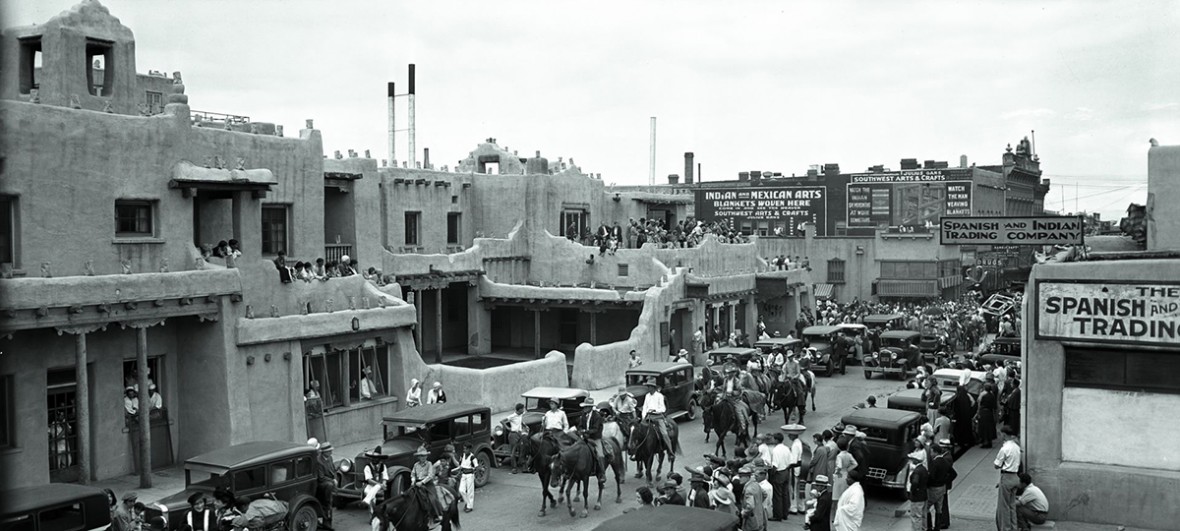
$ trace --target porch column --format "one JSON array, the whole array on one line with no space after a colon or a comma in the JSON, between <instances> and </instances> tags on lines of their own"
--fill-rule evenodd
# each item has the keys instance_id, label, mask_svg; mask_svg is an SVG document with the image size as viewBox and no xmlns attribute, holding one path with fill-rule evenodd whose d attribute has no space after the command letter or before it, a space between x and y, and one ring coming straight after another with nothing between
<instances>
[{"instance_id":1,"label":"porch column","mask_svg":"<svg viewBox=\"0 0 1180 531\"><path fill-rule=\"evenodd\" d=\"M76 400L75 404L76 412L77 453L80 470L79 483L88 484L91 478L90 451L90 428L89 389L87 363L88 356L86 338L86 333L82 332L75 335L76 357Z\"/></svg>"},{"instance_id":2,"label":"porch column","mask_svg":"<svg viewBox=\"0 0 1180 531\"><path fill-rule=\"evenodd\" d=\"M727 322L729 327L728 332L733 334L736 328L736 301L728 301L725 303L725 307Z\"/></svg>"},{"instance_id":3,"label":"porch column","mask_svg":"<svg viewBox=\"0 0 1180 531\"><path fill-rule=\"evenodd\" d=\"M541 338L541 311L538 309L534 310L534 354L535 359L541 359L541 348L540 344Z\"/></svg>"},{"instance_id":4,"label":"porch column","mask_svg":"<svg viewBox=\"0 0 1180 531\"><path fill-rule=\"evenodd\" d=\"M436 324L435 322L436 350L436 363L443 364L443 314L442 310L443 298L443 287L435 288L435 301L436 305L435 312Z\"/></svg>"},{"instance_id":5,"label":"porch column","mask_svg":"<svg viewBox=\"0 0 1180 531\"><path fill-rule=\"evenodd\" d=\"M138 413L139 435L139 458L140 488L152 488L151 465L151 445L150 408L151 410L148 370L147 341L147 326L143 327L136 327L137 337L137 362L139 393L139 408Z\"/></svg>"},{"instance_id":6,"label":"porch column","mask_svg":"<svg viewBox=\"0 0 1180 531\"><path fill-rule=\"evenodd\" d=\"M414 331L415 346L420 356L424 356L422 336L423 319L422 310L422 290L418 289L413 289L414 299L414 303L416 314L416 325Z\"/></svg>"},{"instance_id":7,"label":"porch column","mask_svg":"<svg viewBox=\"0 0 1180 531\"><path fill-rule=\"evenodd\" d=\"M589 342L593 345L597 345L597 312L592 312L589 314L590 324L590 328L589 335L590 333Z\"/></svg>"}]
</instances>

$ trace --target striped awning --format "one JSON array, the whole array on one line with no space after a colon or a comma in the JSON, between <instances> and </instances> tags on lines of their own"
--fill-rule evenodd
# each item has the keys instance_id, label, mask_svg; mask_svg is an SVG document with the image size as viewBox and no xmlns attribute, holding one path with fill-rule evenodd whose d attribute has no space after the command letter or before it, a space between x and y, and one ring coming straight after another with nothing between
<instances>
[{"instance_id":1,"label":"striped awning","mask_svg":"<svg viewBox=\"0 0 1180 531\"><path fill-rule=\"evenodd\" d=\"M833 296L834 285L829 283L814 284L814 297L817 299L829 299Z\"/></svg>"},{"instance_id":2,"label":"striped awning","mask_svg":"<svg viewBox=\"0 0 1180 531\"><path fill-rule=\"evenodd\" d=\"M937 280L878 280L877 285L877 296L882 297L919 298L935 298L940 296L940 290Z\"/></svg>"}]
</instances>

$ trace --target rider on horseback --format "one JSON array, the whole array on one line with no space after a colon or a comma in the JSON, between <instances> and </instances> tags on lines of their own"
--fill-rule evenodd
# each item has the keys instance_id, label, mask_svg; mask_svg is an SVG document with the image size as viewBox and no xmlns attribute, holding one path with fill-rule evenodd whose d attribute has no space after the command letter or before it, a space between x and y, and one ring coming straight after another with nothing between
<instances>
[{"instance_id":1,"label":"rider on horseback","mask_svg":"<svg viewBox=\"0 0 1180 531\"><path fill-rule=\"evenodd\" d=\"M635 410L637 402L633 395L627 391L626 386L619 386L617 394L610 399L610 403L615 415L621 426L628 426L634 423L635 419Z\"/></svg>"},{"instance_id":2,"label":"rider on horseback","mask_svg":"<svg viewBox=\"0 0 1180 531\"><path fill-rule=\"evenodd\" d=\"M742 392L741 377L738 369L736 365L728 362L725 367L725 378L721 388L723 392L723 400L730 402L733 406L739 422L739 427L743 432L748 429L749 422L748 417L749 413L747 404L742 398Z\"/></svg>"},{"instance_id":3,"label":"rider on horseback","mask_svg":"<svg viewBox=\"0 0 1180 531\"><path fill-rule=\"evenodd\" d=\"M674 452L674 447L671 442L669 434L670 430L668 426L669 419L665 417L666 407L664 396L659 390L654 380L650 380L645 383L648 388L648 393L645 398L642 413L644 420L656 427L656 430L664 447L670 452Z\"/></svg>"},{"instance_id":4,"label":"rider on horseback","mask_svg":"<svg viewBox=\"0 0 1180 531\"><path fill-rule=\"evenodd\" d=\"M599 473L605 469L603 444L602 439L604 424L601 414L595 409L596 403L593 397L587 396L583 402L583 417L579 422L577 428L582 439L590 447L594 460L595 471Z\"/></svg>"},{"instance_id":5,"label":"rider on horseback","mask_svg":"<svg viewBox=\"0 0 1180 531\"><path fill-rule=\"evenodd\" d=\"M570 426L566 412L560 409L560 399L555 397L549 400L550 410L545 413L542 419L542 434L552 442L557 445L556 435L569 429Z\"/></svg>"},{"instance_id":6,"label":"rider on horseback","mask_svg":"<svg viewBox=\"0 0 1180 531\"><path fill-rule=\"evenodd\" d=\"M414 455L418 458L412 469L410 477L411 481L411 488L420 486L429 502L425 508L435 523L440 521L445 511L438 497L436 489L436 474L434 465L428 461L429 453L424 445L418 448Z\"/></svg>"}]
</instances>

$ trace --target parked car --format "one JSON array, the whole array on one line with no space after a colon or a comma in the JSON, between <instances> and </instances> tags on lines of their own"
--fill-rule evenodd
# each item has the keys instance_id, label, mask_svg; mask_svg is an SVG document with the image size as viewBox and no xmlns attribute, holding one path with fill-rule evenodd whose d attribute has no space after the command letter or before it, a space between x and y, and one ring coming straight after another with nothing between
<instances>
[{"instance_id":1,"label":"parked car","mask_svg":"<svg viewBox=\"0 0 1180 531\"><path fill-rule=\"evenodd\" d=\"M571 425L576 425L584 414L582 404L585 398L591 396L588 390L574 388L546 387L536 387L522 394L526 410L521 421L529 435L540 432L542 419L545 412L549 410L549 402L554 398L558 399L562 410L564 410ZM496 425L492 431L492 444L496 466L501 466L503 460L512 457L507 432L502 425Z\"/></svg>"},{"instance_id":2,"label":"parked car","mask_svg":"<svg viewBox=\"0 0 1180 531\"><path fill-rule=\"evenodd\" d=\"M637 412L641 410L648 391L646 383L653 380L665 398L667 417L673 419L685 418L692 421L696 418L699 408L698 393L695 389L694 373L691 363L657 362L642 365L626 371L625 378L627 389L637 400Z\"/></svg>"},{"instance_id":3,"label":"parked car","mask_svg":"<svg viewBox=\"0 0 1180 531\"><path fill-rule=\"evenodd\" d=\"M895 489L905 489L909 467L908 456L910 443L919 435L922 415L911 411L886 408L862 408L842 416L841 423L845 425L854 425L859 430L866 433L866 440L869 451L867 463L860 463L857 468L864 473L863 483L867 485L878 485Z\"/></svg>"},{"instance_id":4,"label":"parked car","mask_svg":"<svg viewBox=\"0 0 1180 531\"><path fill-rule=\"evenodd\" d=\"M385 465L391 479L390 496L398 495L408 490L410 471L417 459L413 454L421 446L426 446L431 462L438 459L447 443L453 444L458 451L464 443L471 443L477 460L475 479L476 487L487 485L495 461L491 441L491 411L487 406L457 403L440 403L423 405L402 410L383 419L384 440L380 458L368 452L361 452L352 460L344 459L337 463L337 480L336 501L341 506L362 498L365 484L364 469L371 459L380 459Z\"/></svg>"},{"instance_id":5,"label":"parked car","mask_svg":"<svg viewBox=\"0 0 1180 531\"><path fill-rule=\"evenodd\" d=\"M795 338L783 338L770 338L757 341L753 346L760 350L760 355L764 356L775 348L779 348L784 351L793 350L798 353L803 347L803 340Z\"/></svg>"},{"instance_id":6,"label":"parked car","mask_svg":"<svg viewBox=\"0 0 1180 531\"><path fill-rule=\"evenodd\" d=\"M979 359L995 365L999 365L1011 362L1017 362L1021 360L1022 350L1022 342L1020 337L996 337L980 354Z\"/></svg>"},{"instance_id":7,"label":"parked car","mask_svg":"<svg viewBox=\"0 0 1180 531\"><path fill-rule=\"evenodd\" d=\"M744 368L751 358L760 353L757 348L738 347L720 347L707 353L708 359L713 362L714 366L718 366L723 365L730 356L734 357L740 368Z\"/></svg>"},{"instance_id":8,"label":"parked car","mask_svg":"<svg viewBox=\"0 0 1180 531\"><path fill-rule=\"evenodd\" d=\"M319 520L326 512L315 496L317 486L316 449L310 445L281 441L254 441L231 446L189 458L185 463L185 487L182 491L146 505L145 520L161 515L167 523L167 529L178 529L184 522L185 515L189 508L188 498L198 491L211 496L218 487L228 488L236 497L252 500L271 496L288 504L287 528L292 531L316 531Z\"/></svg>"},{"instance_id":9,"label":"parked car","mask_svg":"<svg viewBox=\"0 0 1180 531\"><path fill-rule=\"evenodd\" d=\"M690 529L696 531L736 531L738 524L738 516L730 512L683 506L662 505L653 510L635 510L607 520L595 527L594 531L612 531L657 530L678 531Z\"/></svg>"},{"instance_id":10,"label":"parked car","mask_svg":"<svg viewBox=\"0 0 1180 531\"><path fill-rule=\"evenodd\" d=\"M0 530L9 531L94 531L108 528L112 522L106 494L102 489L87 486L63 483L48 484L0 491Z\"/></svg>"},{"instance_id":11,"label":"parked car","mask_svg":"<svg viewBox=\"0 0 1180 531\"><path fill-rule=\"evenodd\" d=\"M862 319L862 323L867 327L872 328L878 328L882 330L898 330L906 327L906 317L901 314L875 314L867 316Z\"/></svg>"},{"instance_id":12,"label":"parked car","mask_svg":"<svg viewBox=\"0 0 1180 531\"><path fill-rule=\"evenodd\" d=\"M964 373L969 374L967 389L972 396L977 397L981 392L986 380L986 372L982 371L973 371L965 369L942 368L934 371L933 376L937 385L944 395L953 395L958 387L961 378Z\"/></svg>"},{"instance_id":13,"label":"parked car","mask_svg":"<svg viewBox=\"0 0 1180 531\"><path fill-rule=\"evenodd\" d=\"M926 413L926 404L922 397L924 389L903 389L889 396L887 400L887 408L915 412L924 416ZM954 400L954 393L942 393L940 400L940 406L949 406Z\"/></svg>"},{"instance_id":14,"label":"parked car","mask_svg":"<svg viewBox=\"0 0 1180 531\"><path fill-rule=\"evenodd\" d=\"M881 349L870 358L866 355L864 374L866 379L870 379L874 373L899 375L903 379L911 372L916 372L916 367L922 363L922 357L918 345L920 335L917 331L903 330L891 330L880 333Z\"/></svg>"},{"instance_id":15,"label":"parked car","mask_svg":"<svg viewBox=\"0 0 1180 531\"><path fill-rule=\"evenodd\" d=\"M840 356L833 356L835 349L835 341L840 337L840 328L836 326L812 326L804 329L802 335L804 342L815 351L811 361L813 370L817 373L821 372L830 378L838 369L842 374L846 372L845 363L845 358Z\"/></svg>"}]
</instances>

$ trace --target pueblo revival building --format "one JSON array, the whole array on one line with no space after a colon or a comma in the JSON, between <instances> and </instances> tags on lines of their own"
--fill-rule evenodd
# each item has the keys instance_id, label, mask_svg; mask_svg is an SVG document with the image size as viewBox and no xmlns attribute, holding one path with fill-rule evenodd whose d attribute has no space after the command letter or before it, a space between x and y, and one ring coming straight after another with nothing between
<instances>
[{"instance_id":1,"label":"pueblo revival building","mask_svg":"<svg viewBox=\"0 0 1180 531\"><path fill-rule=\"evenodd\" d=\"M613 191L565 159L522 158L489 138L452 171L401 167L352 151L327 158L313 120L291 137L280 126L239 115L193 109L181 75L137 74L134 34L97 1L87 0L42 24L3 31L0 98L0 288L0 481L12 486L100 479L136 472L149 485L150 471L220 447L257 439L305 440L311 434L339 445L379 438L382 417L400 408L411 379L443 382L452 399L508 409L526 389L540 385L597 388L620 383L631 349L654 361L687 344L695 328L752 329L759 304L774 304L787 317L811 301L812 282L806 269L769 270L755 243L725 244L710 238L694 249L645 247L608 254L565 237L566 232L647 215L686 216L693 200L686 194ZM282 283L277 258L291 263L342 260L346 256L381 274ZM232 240L236 246L230 254L209 251Z\"/></svg>"}]
</instances>

